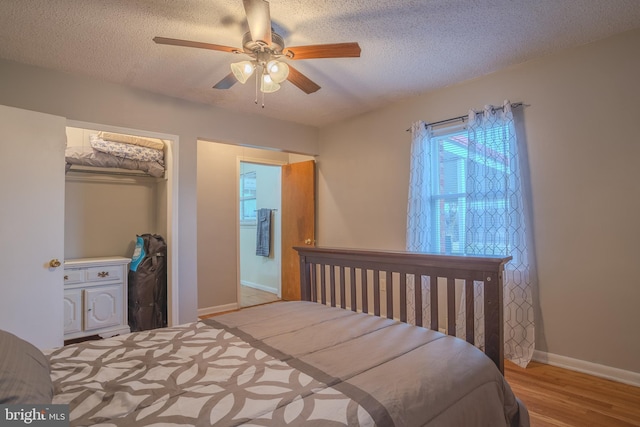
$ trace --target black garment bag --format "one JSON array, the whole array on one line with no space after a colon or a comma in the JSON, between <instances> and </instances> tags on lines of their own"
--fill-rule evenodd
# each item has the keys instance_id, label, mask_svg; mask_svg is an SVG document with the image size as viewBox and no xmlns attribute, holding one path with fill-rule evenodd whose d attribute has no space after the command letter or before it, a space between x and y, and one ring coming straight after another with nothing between
<instances>
[{"instance_id":1,"label":"black garment bag","mask_svg":"<svg viewBox=\"0 0 640 427\"><path fill-rule=\"evenodd\" d=\"M128 318L131 331L137 331L153 329L167 326L167 269L166 264L167 244L161 235L143 234L137 236L137 241L128 277Z\"/></svg>"}]
</instances>

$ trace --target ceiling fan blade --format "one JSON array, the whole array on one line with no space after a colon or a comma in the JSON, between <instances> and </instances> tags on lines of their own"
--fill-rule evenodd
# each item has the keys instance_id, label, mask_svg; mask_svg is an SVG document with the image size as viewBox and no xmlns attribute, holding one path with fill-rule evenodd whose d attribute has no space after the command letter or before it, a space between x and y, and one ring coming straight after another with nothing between
<instances>
[{"instance_id":1,"label":"ceiling fan blade","mask_svg":"<svg viewBox=\"0 0 640 427\"><path fill-rule=\"evenodd\" d=\"M320 86L301 73L289 64L289 73L287 79L289 81L307 94L313 93L320 89Z\"/></svg>"},{"instance_id":2,"label":"ceiling fan blade","mask_svg":"<svg viewBox=\"0 0 640 427\"><path fill-rule=\"evenodd\" d=\"M154 37L153 41L158 44L162 44L178 46L190 47L197 48L220 51L235 53L241 53L242 50L232 47L214 44L193 41L177 39L161 37Z\"/></svg>"},{"instance_id":3,"label":"ceiling fan blade","mask_svg":"<svg viewBox=\"0 0 640 427\"><path fill-rule=\"evenodd\" d=\"M215 89L228 89L234 85L237 81L236 77L234 76L233 72L231 72L225 77L215 85L212 87Z\"/></svg>"},{"instance_id":4,"label":"ceiling fan blade","mask_svg":"<svg viewBox=\"0 0 640 427\"><path fill-rule=\"evenodd\" d=\"M270 46L272 42L271 33L271 23L269 3L265 0L243 0L243 3L252 40L255 42L263 41L268 46Z\"/></svg>"},{"instance_id":5,"label":"ceiling fan blade","mask_svg":"<svg viewBox=\"0 0 640 427\"><path fill-rule=\"evenodd\" d=\"M284 49L283 53L288 57L295 60L302 59L329 58L360 57L361 49L357 42L352 42L348 43L326 44L291 47Z\"/></svg>"}]
</instances>

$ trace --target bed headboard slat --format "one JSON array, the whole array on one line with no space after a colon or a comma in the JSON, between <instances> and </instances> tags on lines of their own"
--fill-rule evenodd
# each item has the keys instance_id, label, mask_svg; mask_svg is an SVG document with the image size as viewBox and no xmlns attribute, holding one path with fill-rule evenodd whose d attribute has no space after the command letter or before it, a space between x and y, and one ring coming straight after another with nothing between
<instances>
[{"instance_id":1,"label":"bed headboard slat","mask_svg":"<svg viewBox=\"0 0 640 427\"><path fill-rule=\"evenodd\" d=\"M476 286L482 286L484 317L484 351L494 362L502 372L504 371L503 292L503 267L512 257L484 256L456 256L395 251L365 250L303 246L294 248L300 255L301 299L368 313L372 302L374 315L395 318L394 313L399 313L398 320L402 322L412 321L422 327L427 319L430 329L440 330L440 325L446 324L446 334L456 335L458 302L461 295L465 298L465 320L464 337L471 345L475 343L475 320ZM408 307L407 294L411 283L415 304L414 311ZM429 303L430 315L425 320L423 315L424 303ZM426 302L423 298L423 287L430 289ZM442 280L446 291L446 297L440 293ZM386 293L384 299L380 293ZM336 267L339 273L336 278Z\"/></svg>"},{"instance_id":2,"label":"bed headboard slat","mask_svg":"<svg viewBox=\"0 0 640 427\"><path fill-rule=\"evenodd\" d=\"M455 299L455 277L447 276L447 320L448 318L447 327L447 334L455 336L457 331L456 324L456 316L457 318Z\"/></svg>"},{"instance_id":3,"label":"bed headboard slat","mask_svg":"<svg viewBox=\"0 0 640 427\"><path fill-rule=\"evenodd\" d=\"M439 330L439 312L438 308L439 304L438 290L438 286L433 286L430 290L430 295L431 317L430 322L431 328L435 330ZM429 276L430 283L437 283L437 276Z\"/></svg>"},{"instance_id":4,"label":"bed headboard slat","mask_svg":"<svg viewBox=\"0 0 640 427\"><path fill-rule=\"evenodd\" d=\"M466 305L465 309L466 323L466 329L465 333L467 342L474 345L475 339L475 320L474 287L474 282L470 280L465 280L465 301Z\"/></svg>"}]
</instances>

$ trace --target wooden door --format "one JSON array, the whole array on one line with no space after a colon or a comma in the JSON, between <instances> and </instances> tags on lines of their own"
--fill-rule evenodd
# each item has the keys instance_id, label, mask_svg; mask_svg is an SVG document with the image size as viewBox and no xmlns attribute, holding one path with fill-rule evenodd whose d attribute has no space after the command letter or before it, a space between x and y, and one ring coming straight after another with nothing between
<instances>
[{"instance_id":1,"label":"wooden door","mask_svg":"<svg viewBox=\"0 0 640 427\"><path fill-rule=\"evenodd\" d=\"M2 273L0 281L0 327L30 342L40 348L49 348L63 345L63 299L63 266L50 267L50 260L57 259L62 264L64 256L64 152L66 141L65 118L0 105L0 235L0 269Z\"/></svg>"},{"instance_id":2,"label":"wooden door","mask_svg":"<svg viewBox=\"0 0 640 427\"><path fill-rule=\"evenodd\" d=\"M315 245L315 160L289 164L282 167L282 258L282 300L300 300L300 280L299 257L293 247L303 245Z\"/></svg>"}]
</instances>

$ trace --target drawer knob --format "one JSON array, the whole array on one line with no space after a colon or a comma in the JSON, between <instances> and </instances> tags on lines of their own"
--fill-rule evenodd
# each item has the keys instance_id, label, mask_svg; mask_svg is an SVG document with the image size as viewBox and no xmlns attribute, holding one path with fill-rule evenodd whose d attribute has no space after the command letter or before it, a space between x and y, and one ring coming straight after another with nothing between
<instances>
[{"instance_id":1,"label":"drawer knob","mask_svg":"<svg viewBox=\"0 0 640 427\"><path fill-rule=\"evenodd\" d=\"M103 278L109 276L109 272L99 272L98 274L98 278L99 277Z\"/></svg>"},{"instance_id":2,"label":"drawer knob","mask_svg":"<svg viewBox=\"0 0 640 427\"><path fill-rule=\"evenodd\" d=\"M49 267L51 268L55 268L60 267L61 263L58 259L51 259L49 263Z\"/></svg>"},{"instance_id":3,"label":"drawer knob","mask_svg":"<svg viewBox=\"0 0 640 427\"><path fill-rule=\"evenodd\" d=\"M69 280L69 276L68 275L64 275L64 280Z\"/></svg>"}]
</instances>

